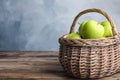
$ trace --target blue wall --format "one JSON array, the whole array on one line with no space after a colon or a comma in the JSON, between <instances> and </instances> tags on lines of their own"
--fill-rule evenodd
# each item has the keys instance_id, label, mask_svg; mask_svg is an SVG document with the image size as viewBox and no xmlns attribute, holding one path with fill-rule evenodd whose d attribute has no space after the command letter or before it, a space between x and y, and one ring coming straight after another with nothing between
<instances>
[{"instance_id":1,"label":"blue wall","mask_svg":"<svg viewBox=\"0 0 120 80\"><path fill-rule=\"evenodd\" d=\"M58 39L60 36L69 32L69 29L74 18L78 12L88 8L99 8L104 10L109 13L114 20L119 29L120 23L119 25L120 19L120 8L119 10L120 4L120 0L0 0L0 50L43 50L41 51L48 50L58 50L59 48ZM91 13L93 14L88 14L81 17L79 21L80 22L86 19L94 19L98 21L106 20L105 19L102 15L95 13ZM77 25L76 28L77 29L79 25Z\"/></svg>"}]
</instances>

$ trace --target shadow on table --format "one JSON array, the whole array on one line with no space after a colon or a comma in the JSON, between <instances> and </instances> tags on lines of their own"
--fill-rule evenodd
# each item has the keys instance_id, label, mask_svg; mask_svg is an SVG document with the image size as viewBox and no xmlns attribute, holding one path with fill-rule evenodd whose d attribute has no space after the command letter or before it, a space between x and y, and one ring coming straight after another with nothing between
<instances>
[{"instance_id":1,"label":"shadow on table","mask_svg":"<svg viewBox=\"0 0 120 80\"><path fill-rule=\"evenodd\" d=\"M55 75L56 77L60 77L64 79L61 80L96 80L94 79L83 78L79 79L75 78L67 74L67 73L63 71L51 70L47 69L43 72L45 73Z\"/></svg>"},{"instance_id":2,"label":"shadow on table","mask_svg":"<svg viewBox=\"0 0 120 80\"><path fill-rule=\"evenodd\" d=\"M86 78L82 79L78 79L73 77L69 75L64 71L60 65L61 64L55 63L57 64L53 64L49 66L50 67L43 70L42 71L43 73L52 75L56 77L61 79L62 80L95 80L93 79L87 79L89 78L85 79Z\"/></svg>"}]
</instances>

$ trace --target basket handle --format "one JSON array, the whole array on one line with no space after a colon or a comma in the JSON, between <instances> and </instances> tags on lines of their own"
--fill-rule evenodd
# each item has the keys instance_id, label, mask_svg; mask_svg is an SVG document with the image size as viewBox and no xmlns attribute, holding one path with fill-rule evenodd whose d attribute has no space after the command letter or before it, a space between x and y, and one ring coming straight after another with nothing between
<instances>
[{"instance_id":1,"label":"basket handle","mask_svg":"<svg viewBox=\"0 0 120 80\"><path fill-rule=\"evenodd\" d=\"M110 23L112 27L112 31L114 36L118 34L117 29L116 31L115 25L111 17L104 11L100 9L93 8L91 9L87 9L81 12L75 17L71 26L70 30L69 34L70 33L74 32L74 29L79 18L81 16L84 14L91 12L96 12L101 14L106 17L106 18Z\"/></svg>"}]
</instances>

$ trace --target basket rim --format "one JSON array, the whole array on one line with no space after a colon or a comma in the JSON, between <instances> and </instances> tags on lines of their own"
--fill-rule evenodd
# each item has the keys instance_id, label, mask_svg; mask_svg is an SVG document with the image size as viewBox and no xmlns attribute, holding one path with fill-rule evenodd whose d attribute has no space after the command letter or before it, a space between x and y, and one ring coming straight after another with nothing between
<instances>
[{"instance_id":1,"label":"basket rim","mask_svg":"<svg viewBox=\"0 0 120 80\"><path fill-rule=\"evenodd\" d=\"M119 34L112 37L108 37L103 39L69 39L65 37L69 34L66 34L60 37L59 39L59 43L64 45L75 46L106 46L110 45L119 44L120 42L120 32Z\"/></svg>"}]
</instances>

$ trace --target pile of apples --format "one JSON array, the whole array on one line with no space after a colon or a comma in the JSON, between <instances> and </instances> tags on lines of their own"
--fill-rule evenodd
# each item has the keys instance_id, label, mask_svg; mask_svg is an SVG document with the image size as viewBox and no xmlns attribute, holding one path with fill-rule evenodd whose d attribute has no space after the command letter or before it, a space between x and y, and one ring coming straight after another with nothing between
<instances>
[{"instance_id":1,"label":"pile of apples","mask_svg":"<svg viewBox=\"0 0 120 80\"><path fill-rule=\"evenodd\" d=\"M83 21L80 25L79 30L78 28L78 32L74 32L68 35L67 38L70 39L104 39L108 37L112 37L113 36L112 29L112 28L109 21L104 21L100 23L96 22L98 21L92 20L85 20L87 21Z\"/></svg>"}]
</instances>

